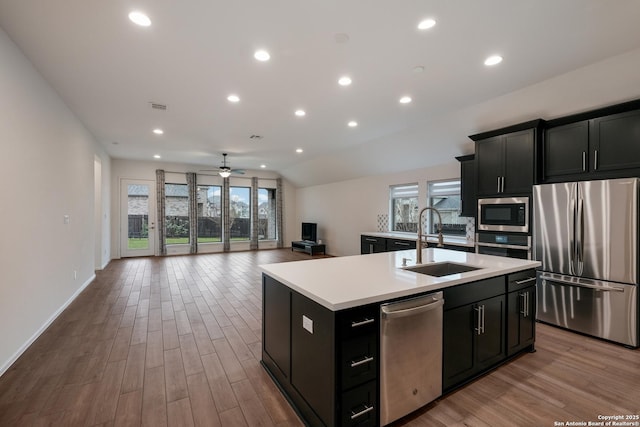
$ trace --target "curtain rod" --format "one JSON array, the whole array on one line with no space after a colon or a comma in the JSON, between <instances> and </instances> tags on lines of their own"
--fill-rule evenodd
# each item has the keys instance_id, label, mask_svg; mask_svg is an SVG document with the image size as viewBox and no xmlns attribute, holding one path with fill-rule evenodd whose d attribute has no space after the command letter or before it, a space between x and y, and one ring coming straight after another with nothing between
<instances>
[{"instance_id":1,"label":"curtain rod","mask_svg":"<svg viewBox=\"0 0 640 427\"><path fill-rule=\"evenodd\" d=\"M219 175L217 174L210 174L196 173L196 175L204 176L219 177ZM178 174L185 174L188 172L182 172L170 171L164 170L165 173ZM234 176L233 176L229 178L234 178L247 179L249 180L253 178L254 177ZM263 180L270 180L277 181L277 178L265 178L257 177L258 179Z\"/></svg>"}]
</instances>

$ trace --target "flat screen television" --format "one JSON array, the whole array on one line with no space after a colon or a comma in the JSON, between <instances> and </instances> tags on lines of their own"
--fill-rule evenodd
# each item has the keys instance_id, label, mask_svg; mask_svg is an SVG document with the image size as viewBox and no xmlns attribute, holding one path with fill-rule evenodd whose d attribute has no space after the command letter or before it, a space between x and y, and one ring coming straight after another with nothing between
<instances>
[{"instance_id":1,"label":"flat screen television","mask_svg":"<svg viewBox=\"0 0 640 427\"><path fill-rule=\"evenodd\" d=\"M302 225L301 236L302 240L316 242L317 240L317 224L315 223L311 223L303 222Z\"/></svg>"}]
</instances>

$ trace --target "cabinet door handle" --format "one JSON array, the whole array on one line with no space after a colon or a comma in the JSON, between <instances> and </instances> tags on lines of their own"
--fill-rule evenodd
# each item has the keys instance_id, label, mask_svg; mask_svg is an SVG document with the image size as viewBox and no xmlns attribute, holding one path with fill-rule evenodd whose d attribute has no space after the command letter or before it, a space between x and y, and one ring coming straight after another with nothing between
<instances>
[{"instance_id":1,"label":"cabinet door handle","mask_svg":"<svg viewBox=\"0 0 640 427\"><path fill-rule=\"evenodd\" d=\"M504 193L505 178L503 175L501 178L501 192Z\"/></svg>"},{"instance_id":2,"label":"cabinet door handle","mask_svg":"<svg viewBox=\"0 0 640 427\"><path fill-rule=\"evenodd\" d=\"M532 278L522 279L524 280L515 281L516 284L519 285L526 283L532 282L536 280L536 277L530 277Z\"/></svg>"},{"instance_id":3,"label":"cabinet door handle","mask_svg":"<svg viewBox=\"0 0 640 427\"><path fill-rule=\"evenodd\" d=\"M372 318L365 318L365 319L355 322L357 321L352 321L351 326L353 328L359 327L365 325L373 323L376 320Z\"/></svg>"},{"instance_id":4,"label":"cabinet door handle","mask_svg":"<svg viewBox=\"0 0 640 427\"><path fill-rule=\"evenodd\" d=\"M377 239L368 238L364 239L369 242L375 242L373 243L377 242Z\"/></svg>"},{"instance_id":5,"label":"cabinet door handle","mask_svg":"<svg viewBox=\"0 0 640 427\"><path fill-rule=\"evenodd\" d=\"M352 368L371 362L374 360L374 357L370 356L366 356L361 359L356 361L354 360L351 361L350 366Z\"/></svg>"},{"instance_id":6,"label":"cabinet door handle","mask_svg":"<svg viewBox=\"0 0 640 427\"><path fill-rule=\"evenodd\" d=\"M520 294L521 299L520 301L521 305L520 314L524 315L523 316L523 317L527 317L526 312L526 292L524 292Z\"/></svg>"},{"instance_id":7,"label":"cabinet door handle","mask_svg":"<svg viewBox=\"0 0 640 427\"><path fill-rule=\"evenodd\" d=\"M482 318L481 329L481 333L484 334L485 332L485 307L483 304L481 307Z\"/></svg>"},{"instance_id":8,"label":"cabinet door handle","mask_svg":"<svg viewBox=\"0 0 640 427\"><path fill-rule=\"evenodd\" d=\"M526 295L525 302L525 317L529 317L529 309L530 305L529 302L530 292L528 291L524 294Z\"/></svg>"},{"instance_id":9,"label":"cabinet door handle","mask_svg":"<svg viewBox=\"0 0 640 427\"><path fill-rule=\"evenodd\" d=\"M476 331L476 335L481 335L482 331L482 306L478 306L473 309L477 312L476 325L478 326L473 329Z\"/></svg>"},{"instance_id":10,"label":"cabinet door handle","mask_svg":"<svg viewBox=\"0 0 640 427\"><path fill-rule=\"evenodd\" d=\"M369 253L372 254L374 253L374 246L375 245L371 244L369 246Z\"/></svg>"},{"instance_id":11,"label":"cabinet door handle","mask_svg":"<svg viewBox=\"0 0 640 427\"><path fill-rule=\"evenodd\" d=\"M405 246L410 246L410 243L397 241L393 241L394 245Z\"/></svg>"},{"instance_id":12,"label":"cabinet door handle","mask_svg":"<svg viewBox=\"0 0 640 427\"><path fill-rule=\"evenodd\" d=\"M354 420L355 419L373 410L374 409L374 405L368 406L365 403L364 408L364 409L358 412L351 411L351 414L350 419Z\"/></svg>"},{"instance_id":13,"label":"cabinet door handle","mask_svg":"<svg viewBox=\"0 0 640 427\"><path fill-rule=\"evenodd\" d=\"M597 170L598 168L598 150L594 150L594 170Z\"/></svg>"},{"instance_id":14,"label":"cabinet door handle","mask_svg":"<svg viewBox=\"0 0 640 427\"><path fill-rule=\"evenodd\" d=\"M501 189L500 184L501 180L500 178L502 177L498 176L497 179L497 193L500 193L500 187Z\"/></svg>"},{"instance_id":15,"label":"cabinet door handle","mask_svg":"<svg viewBox=\"0 0 640 427\"><path fill-rule=\"evenodd\" d=\"M586 171L586 153L584 150L582 153L582 168L583 172Z\"/></svg>"}]
</instances>

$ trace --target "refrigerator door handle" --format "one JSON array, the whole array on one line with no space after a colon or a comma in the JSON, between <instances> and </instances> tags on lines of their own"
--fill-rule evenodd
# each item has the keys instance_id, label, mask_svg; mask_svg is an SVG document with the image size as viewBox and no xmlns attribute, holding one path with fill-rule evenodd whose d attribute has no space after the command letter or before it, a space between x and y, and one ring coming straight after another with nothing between
<instances>
[{"instance_id":1,"label":"refrigerator door handle","mask_svg":"<svg viewBox=\"0 0 640 427\"><path fill-rule=\"evenodd\" d=\"M578 212L577 217L578 221L576 233L577 235L576 249L577 259L577 275L581 276L583 272L584 262L584 200L580 199L578 203Z\"/></svg>"},{"instance_id":2,"label":"refrigerator door handle","mask_svg":"<svg viewBox=\"0 0 640 427\"><path fill-rule=\"evenodd\" d=\"M575 270L575 256L576 246L575 237L576 205L575 200L572 196L570 203L570 208L571 220L569 221L570 225L570 237L569 252L570 256L569 263L569 270L571 275L576 275Z\"/></svg>"},{"instance_id":3,"label":"refrigerator door handle","mask_svg":"<svg viewBox=\"0 0 640 427\"><path fill-rule=\"evenodd\" d=\"M577 282L573 280L569 277L556 274L548 273L543 273L539 276L541 280L546 280L558 283L569 286L575 287L579 287L593 289L598 291L611 292L625 292L625 289L621 287L599 285L595 284L591 284L583 282Z\"/></svg>"}]
</instances>

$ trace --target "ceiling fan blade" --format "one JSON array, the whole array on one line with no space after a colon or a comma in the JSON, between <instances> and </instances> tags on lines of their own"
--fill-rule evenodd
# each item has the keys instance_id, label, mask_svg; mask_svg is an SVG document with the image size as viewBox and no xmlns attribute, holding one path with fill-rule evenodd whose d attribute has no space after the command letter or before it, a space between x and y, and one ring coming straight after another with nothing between
<instances>
[{"instance_id":1,"label":"ceiling fan blade","mask_svg":"<svg viewBox=\"0 0 640 427\"><path fill-rule=\"evenodd\" d=\"M216 173L220 171L220 169L216 169L214 170L199 170L199 172L216 172Z\"/></svg>"},{"instance_id":2,"label":"ceiling fan blade","mask_svg":"<svg viewBox=\"0 0 640 427\"><path fill-rule=\"evenodd\" d=\"M237 174L243 175L245 174L245 170L237 169L232 169L231 172Z\"/></svg>"}]
</instances>

